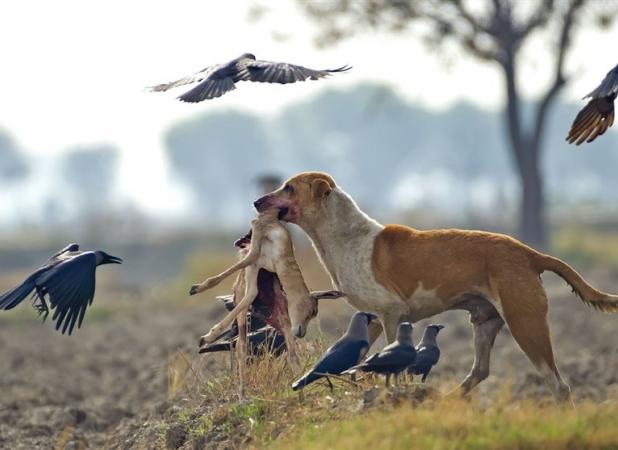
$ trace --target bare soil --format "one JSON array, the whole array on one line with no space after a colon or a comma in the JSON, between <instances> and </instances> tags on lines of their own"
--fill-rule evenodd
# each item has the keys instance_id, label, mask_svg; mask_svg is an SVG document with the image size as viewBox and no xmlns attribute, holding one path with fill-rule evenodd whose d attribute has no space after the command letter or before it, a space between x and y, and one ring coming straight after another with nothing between
<instances>
[{"instance_id":1,"label":"bare soil","mask_svg":"<svg viewBox=\"0 0 618 450\"><path fill-rule=\"evenodd\" d=\"M182 354L199 369L201 378L215 377L227 368L227 356L197 355L197 339L213 322L211 306L150 304L142 299L134 305L108 315L87 317L83 328L70 337L55 332L49 323L42 324L36 320L0 321L0 448L13 449L141 448L144 442L149 442L148 448L192 448L198 444L187 442L185 430L171 422L180 399L173 395L173 380L169 372L171 357ZM556 276L544 277L550 298L550 320L557 361L565 379L571 386L575 400L587 399L602 402L615 397L618 390L618 339L616 335L616 315L601 314L584 306ZM517 395L549 399L548 391L505 327L497 339L492 357L492 376L479 387L480 394L489 397L508 383ZM465 313L446 313L431 320L447 325L438 338L442 348L442 359L427 383L443 386L454 386L467 374L473 359L471 330ZM309 339L321 332L331 337L343 330L352 310L338 303L325 303L321 308L320 319L313 324ZM609 291L618 290L618 273L592 272L585 275L595 284ZM210 448L234 447L233 442L203 442L199 445ZM419 338L426 321L418 324L414 337Z\"/></svg>"}]
</instances>

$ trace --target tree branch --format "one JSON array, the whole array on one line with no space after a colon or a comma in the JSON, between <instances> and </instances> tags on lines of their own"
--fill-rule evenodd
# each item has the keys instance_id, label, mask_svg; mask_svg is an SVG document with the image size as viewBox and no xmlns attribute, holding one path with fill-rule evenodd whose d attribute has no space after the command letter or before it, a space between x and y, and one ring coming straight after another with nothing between
<instances>
[{"instance_id":1,"label":"tree branch","mask_svg":"<svg viewBox=\"0 0 618 450\"><path fill-rule=\"evenodd\" d=\"M555 2L554 0L543 0L539 5L537 9L530 17L527 23L520 27L518 31L520 39L523 39L534 30L545 25L549 20L551 16L552 11L554 10Z\"/></svg>"},{"instance_id":2,"label":"tree branch","mask_svg":"<svg viewBox=\"0 0 618 450\"><path fill-rule=\"evenodd\" d=\"M552 84L537 106L532 136L530 144L531 150L538 153L540 148L540 144L545 128L548 109L557 95L567 82L564 72L564 62L566 54L570 47L570 42L576 16L578 11L584 4L586 0L572 0L562 19L562 26L558 43L557 55L555 65L555 74Z\"/></svg>"}]
</instances>

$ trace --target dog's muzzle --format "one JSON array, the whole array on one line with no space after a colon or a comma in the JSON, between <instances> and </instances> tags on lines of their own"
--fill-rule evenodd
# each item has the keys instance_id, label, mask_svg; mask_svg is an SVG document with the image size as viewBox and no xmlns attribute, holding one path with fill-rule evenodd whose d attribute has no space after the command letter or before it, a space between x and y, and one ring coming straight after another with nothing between
<instances>
[{"instance_id":1,"label":"dog's muzzle","mask_svg":"<svg viewBox=\"0 0 618 450\"><path fill-rule=\"evenodd\" d=\"M257 199L253 204L254 208L259 212L263 212L262 211L264 208L264 197Z\"/></svg>"}]
</instances>

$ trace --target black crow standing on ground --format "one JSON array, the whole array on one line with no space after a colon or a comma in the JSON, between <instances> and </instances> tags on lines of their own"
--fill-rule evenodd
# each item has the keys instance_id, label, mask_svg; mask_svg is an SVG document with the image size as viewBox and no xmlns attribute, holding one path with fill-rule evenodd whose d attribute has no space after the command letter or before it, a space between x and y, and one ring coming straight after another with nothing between
<instances>
[{"instance_id":1,"label":"black crow standing on ground","mask_svg":"<svg viewBox=\"0 0 618 450\"><path fill-rule=\"evenodd\" d=\"M346 332L337 342L329 348L312 369L301 378L292 384L292 389L296 391L321 378L326 377L332 391L332 386L328 377L329 374L338 375L344 371L357 364L366 354L369 348L369 341L368 326L373 320L378 319L376 315L365 312L356 312L353 316Z\"/></svg>"},{"instance_id":2,"label":"black crow standing on ground","mask_svg":"<svg viewBox=\"0 0 618 450\"><path fill-rule=\"evenodd\" d=\"M358 371L382 374L386 376L385 382L386 386L389 386L390 375L395 375L395 380L397 380L397 375L415 362L416 358L416 350L414 347L412 337L413 326L408 322L399 323L396 340L387 346L379 352L372 355L368 359L361 363L344 372L353 374Z\"/></svg>"},{"instance_id":3,"label":"black crow standing on ground","mask_svg":"<svg viewBox=\"0 0 618 450\"><path fill-rule=\"evenodd\" d=\"M583 98L591 98L590 102L578 113L573 123L566 139L570 144L574 142L579 145L585 141L589 143L593 141L599 136L605 133L613 124L615 116L614 102L618 94L618 64L606 76L599 86Z\"/></svg>"},{"instance_id":4,"label":"black crow standing on ground","mask_svg":"<svg viewBox=\"0 0 618 450\"><path fill-rule=\"evenodd\" d=\"M195 103L219 97L236 88L235 82L244 81L286 84L310 79L315 80L326 77L334 73L345 72L352 68L346 65L336 69L315 70L296 65L286 63L257 60L253 54L246 53L237 58L225 63L210 66L194 74L178 80L149 87L150 91L157 92L166 91L172 88L189 84L200 83L177 98L181 101Z\"/></svg>"},{"instance_id":5,"label":"black crow standing on ground","mask_svg":"<svg viewBox=\"0 0 618 450\"><path fill-rule=\"evenodd\" d=\"M426 327L426 328L421 341L416 348L416 359L413 365L408 368L408 372L412 375L422 375L421 381L424 383L433 366L438 363L440 356L440 352L436 338L440 330L444 328L444 326L439 324L433 324Z\"/></svg>"},{"instance_id":6,"label":"black crow standing on ground","mask_svg":"<svg viewBox=\"0 0 618 450\"><path fill-rule=\"evenodd\" d=\"M46 319L50 309L45 298L47 296L54 312L52 318L55 322L55 329L62 327L61 332L71 334L76 324L78 328L81 326L87 307L92 304L95 292L95 274L97 266L110 263L121 264L123 260L99 250L80 253L78 244L71 244L57 253L44 265L38 269L18 286L0 295L0 309L6 310L11 309L20 303L32 292L33 307Z\"/></svg>"}]
</instances>

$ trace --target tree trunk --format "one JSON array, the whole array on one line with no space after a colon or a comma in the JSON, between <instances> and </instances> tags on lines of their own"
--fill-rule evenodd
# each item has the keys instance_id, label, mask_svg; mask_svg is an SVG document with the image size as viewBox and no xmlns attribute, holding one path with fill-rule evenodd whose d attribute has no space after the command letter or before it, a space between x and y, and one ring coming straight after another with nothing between
<instances>
[{"instance_id":1,"label":"tree trunk","mask_svg":"<svg viewBox=\"0 0 618 450\"><path fill-rule=\"evenodd\" d=\"M525 159L519 172L521 183L519 234L520 239L531 246L540 250L544 249L546 244L547 234L545 215L545 208L543 178L540 171L538 157L530 157ZM527 150L531 153L537 153L531 151L532 149Z\"/></svg>"},{"instance_id":2,"label":"tree trunk","mask_svg":"<svg viewBox=\"0 0 618 450\"><path fill-rule=\"evenodd\" d=\"M521 190L518 237L526 243L540 250L545 248L547 234L544 213L544 199L542 175L539 168L539 141L534 142L528 134L524 132L521 120L521 110L519 93L517 89L515 77L515 51L508 51L502 64L507 93L506 122L511 150L520 180Z\"/></svg>"}]
</instances>

